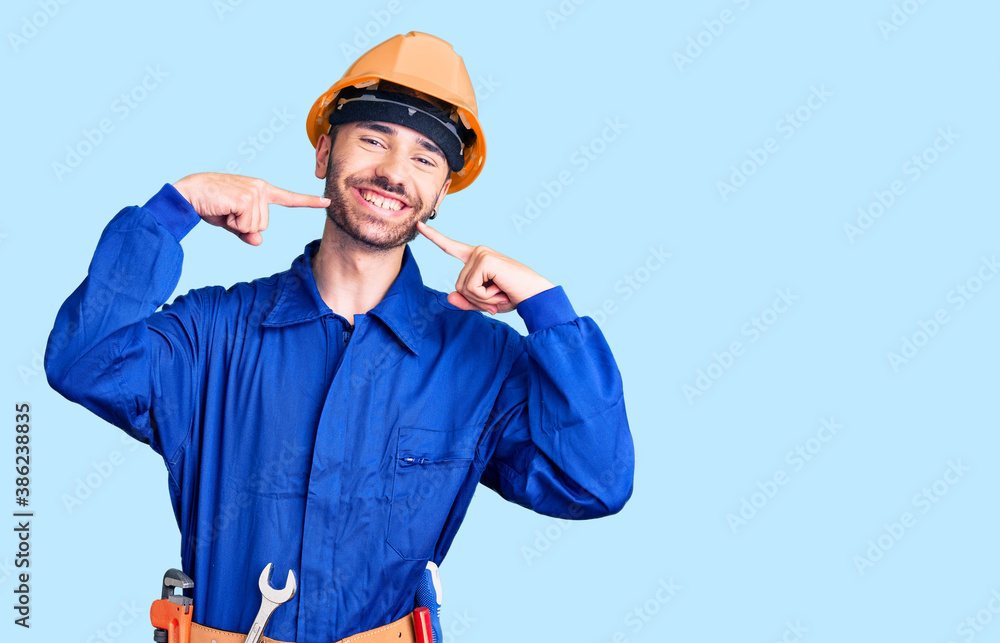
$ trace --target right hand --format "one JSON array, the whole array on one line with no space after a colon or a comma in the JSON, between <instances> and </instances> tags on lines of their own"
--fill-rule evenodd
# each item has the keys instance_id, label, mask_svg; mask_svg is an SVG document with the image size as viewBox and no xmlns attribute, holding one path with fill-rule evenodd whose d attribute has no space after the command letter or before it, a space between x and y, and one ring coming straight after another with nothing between
<instances>
[{"instance_id":1,"label":"right hand","mask_svg":"<svg viewBox=\"0 0 1000 643\"><path fill-rule=\"evenodd\" d=\"M295 193L273 186L261 179L229 174L213 173L190 174L173 184L176 190L188 201L203 220L212 225L222 227L232 232L248 244L256 246L262 243L261 231L268 227L268 204L276 204L288 207L305 207L326 208L331 201L324 197Z\"/></svg>"}]
</instances>

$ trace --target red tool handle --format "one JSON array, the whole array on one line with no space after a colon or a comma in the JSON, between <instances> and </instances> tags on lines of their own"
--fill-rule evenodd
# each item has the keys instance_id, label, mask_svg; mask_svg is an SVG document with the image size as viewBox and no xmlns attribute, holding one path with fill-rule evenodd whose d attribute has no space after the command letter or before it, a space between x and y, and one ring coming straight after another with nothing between
<instances>
[{"instance_id":1,"label":"red tool handle","mask_svg":"<svg viewBox=\"0 0 1000 643\"><path fill-rule=\"evenodd\" d=\"M430 615L429 609L425 607L418 607L412 612L416 643L432 643L433 639Z\"/></svg>"},{"instance_id":2,"label":"red tool handle","mask_svg":"<svg viewBox=\"0 0 1000 643\"><path fill-rule=\"evenodd\" d=\"M190 643L191 624L193 615L193 605L178 605L167 599L153 601L150 612L150 619L154 628L167 630L168 634L168 643Z\"/></svg>"}]
</instances>

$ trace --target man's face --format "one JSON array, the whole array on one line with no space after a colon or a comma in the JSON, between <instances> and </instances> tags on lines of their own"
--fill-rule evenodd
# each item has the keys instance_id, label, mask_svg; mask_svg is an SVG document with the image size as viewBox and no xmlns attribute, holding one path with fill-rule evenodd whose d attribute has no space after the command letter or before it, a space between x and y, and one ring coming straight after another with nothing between
<instances>
[{"instance_id":1,"label":"man's face","mask_svg":"<svg viewBox=\"0 0 1000 643\"><path fill-rule=\"evenodd\" d=\"M332 200L327 212L329 219L340 229L360 244L373 251L385 251L412 241L417 235L416 222L427 220L432 210L438 207L450 184L450 171L443 153L430 139L410 128L389 123L364 121L339 125L331 151L329 137L324 135L317 146L317 178L326 178L325 196Z\"/></svg>"}]
</instances>

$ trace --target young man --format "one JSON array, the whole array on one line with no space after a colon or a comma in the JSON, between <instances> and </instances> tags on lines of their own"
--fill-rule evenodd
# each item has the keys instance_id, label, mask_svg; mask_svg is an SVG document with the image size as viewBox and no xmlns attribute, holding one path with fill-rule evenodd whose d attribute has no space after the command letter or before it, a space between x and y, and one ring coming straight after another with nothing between
<instances>
[{"instance_id":1,"label":"young man","mask_svg":"<svg viewBox=\"0 0 1000 643\"><path fill-rule=\"evenodd\" d=\"M481 171L486 149L465 64L445 41L412 31L368 51L313 107L307 126L316 150L316 176L327 181L323 198L287 192L259 179L212 173L194 174L166 186L143 206L125 208L107 225L86 278L61 308L46 351L46 371L53 387L149 445L164 458L182 542L183 570L194 579L195 622L233 632L248 632L261 603L256 580L267 563L274 563L276 580L294 570L299 591L270 618L268 637L290 641L332 641L404 618L413 607L414 594L427 562L442 562L479 481L512 501L547 515L581 519L617 513L631 495L634 458L618 369L597 324L575 314L563 291L531 269L488 248L456 242L426 226L448 193L468 186ZM310 243L287 271L248 283L195 290L163 306L177 284L182 260L180 240L200 220L228 229L249 244L260 245L270 204L327 209L322 239ZM419 232L464 263L454 291L447 295L425 287L407 243ZM527 338L483 314L517 309L529 331Z\"/></svg>"}]
</instances>

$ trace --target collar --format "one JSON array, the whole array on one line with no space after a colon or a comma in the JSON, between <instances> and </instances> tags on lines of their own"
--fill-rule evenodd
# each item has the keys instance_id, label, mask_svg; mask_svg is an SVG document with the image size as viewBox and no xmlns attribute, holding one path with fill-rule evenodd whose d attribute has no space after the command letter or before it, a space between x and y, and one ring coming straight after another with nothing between
<instances>
[{"instance_id":1,"label":"collar","mask_svg":"<svg viewBox=\"0 0 1000 643\"><path fill-rule=\"evenodd\" d=\"M320 239L309 242L302 254L293 261L290 269L280 275L278 284L279 294L273 307L267 314L261 324L265 327L281 327L311 321L334 313L320 297L311 268L311 258L319 248ZM367 313L377 318L387 326L401 343L413 353L418 355L417 346L420 335L416 329L424 327L419 318L424 285L417 265L408 245L405 245L400 271L382 300Z\"/></svg>"}]
</instances>

